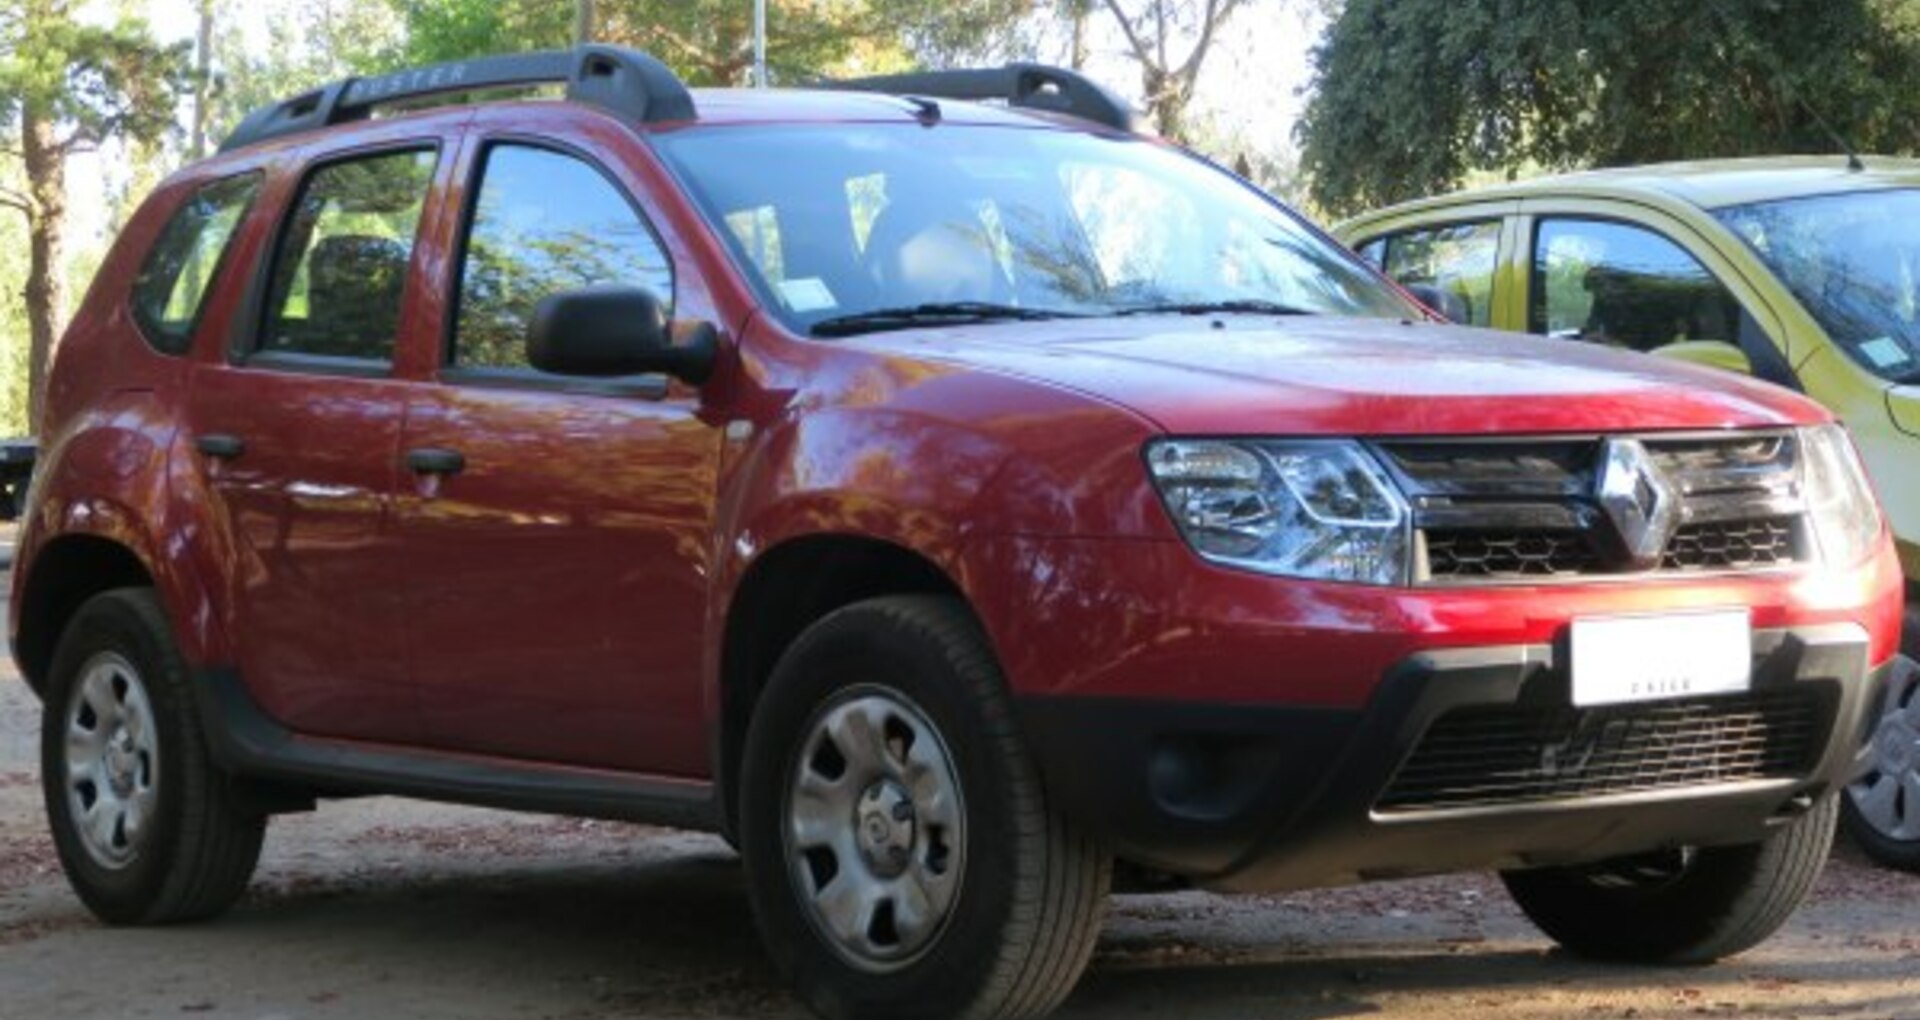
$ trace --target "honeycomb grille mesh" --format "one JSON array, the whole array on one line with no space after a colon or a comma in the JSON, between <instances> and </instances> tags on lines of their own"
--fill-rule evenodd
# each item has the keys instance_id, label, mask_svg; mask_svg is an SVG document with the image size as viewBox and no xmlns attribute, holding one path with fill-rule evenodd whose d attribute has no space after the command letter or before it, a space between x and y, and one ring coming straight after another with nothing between
<instances>
[{"instance_id":1,"label":"honeycomb grille mesh","mask_svg":"<svg viewBox=\"0 0 1920 1020\"><path fill-rule=\"evenodd\" d=\"M1682 526L1670 541L1662 559L1662 568L1670 570L1706 570L1753 569L1795 562L1796 524L1795 519L1775 517L1743 521L1709 522Z\"/></svg>"}]
</instances>

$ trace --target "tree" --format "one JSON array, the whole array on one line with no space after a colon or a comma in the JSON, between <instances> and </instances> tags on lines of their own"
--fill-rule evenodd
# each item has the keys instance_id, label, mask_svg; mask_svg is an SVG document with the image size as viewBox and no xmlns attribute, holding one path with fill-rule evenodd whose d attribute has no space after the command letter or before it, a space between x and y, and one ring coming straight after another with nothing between
<instances>
[{"instance_id":1,"label":"tree","mask_svg":"<svg viewBox=\"0 0 1920 1020\"><path fill-rule=\"evenodd\" d=\"M1158 132L1165 138L1181 142L1189 141L1185 114L1192 101L1201 70L1221 28L1248 0L1150 0L1138 5L1116 0L1104 0L1104 6L1125 38L1128 54L1140 69L1145 107ZM1066 0L1067 16L1083 15L1072 23L1076 31L1076 47L1084 46L1084 6ZM1177 36L1193 40L1184 57L1169 48ZM1083 55L1076 49L1076 60Z\"/></svg>"},{"instance_id":2,"label":"tree","mask_svg":"<svg viewBox=\"0 0 1920 1020\"><path fill-rule=\"evenodd\" d=\"M43 398L46 367L65 314L63 246L67 206L66 165L69 157L112 140L154 141L174 129L175 100L187 84L186 48L157 45L143 22L126 17L109 26L82 24L73 17L74 0L6 0L0 3L0 123L18 143L5 149L20 162L23 188L0 190L0 206L23 216L27 224L28 258L24 296L29 337L28 362L30 421L37 423Z\"/></svg>"},{"instance_id":3,"label":"tree","mask_svg":"<svg viewBox=\"0 0 1920 1020\"><path fill-rule=\"evenodd\" d=\"M1837 152L1823 119L1861 148L1910 151L1920 139L1913 0L1396 0L1349 0L1314 55L1313 93L1299 132L1316 202L1332 213L1347 212L1456 187L1468 172L1513 172L1530 164L1552 169L1785 152Z\"/></svg>"},{"instance_id":4,"label":"tree","mask_svg":"<svg viewBox=\"0 0 1920 1020\"><path fill-rule=\"evenodd\" d=\"M832 4L809 0L768 0L769 63L774 79L799 84L831 72L893 69L918 59L937 63L988 44L1028 12L1032 0L978 0L958 4L945 0L843 0ZM745 0L593 0L589 14L594 40L643 48L661 59L694 85L744 84L751 65L752 5ZM386 66L457 60L500 50L504 40L516 50L569 46L580 23L581 7L547 0L386 0L405 25L405 44L379 59Z\"/></svg>"}]
</instances>

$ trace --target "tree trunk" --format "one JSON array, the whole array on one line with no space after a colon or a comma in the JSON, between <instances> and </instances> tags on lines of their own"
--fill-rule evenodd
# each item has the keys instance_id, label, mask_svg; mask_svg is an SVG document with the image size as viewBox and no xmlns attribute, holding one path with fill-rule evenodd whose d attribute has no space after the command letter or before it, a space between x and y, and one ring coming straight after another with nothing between
<instances>
[{"instance_id":1,"label":"tree trunk","mask_svg":"<svg viewBox=\"0 0 1920 1020\"><path fill-rule=\"evenodd\" d=\"M1071 68L1076 71L1084 71L1089 58L1089 43L1087 29L1091 11L1091 4L1086 0L1071 0L1069 17L1071 30L1070 45L1070 58Z\"/></svg>"},{"instance_id":2,"label":"tree trunk","mask_svg":"<svg viewBox=\"0 0 1920 1020\"><path fill-rule=\"evenodd\" d=\"M65 290L63 276L63 234L66 214L65 181L65 154L60 148L52 120L40 109L22 110L22 157L30 199L28 276L24 293L29 330L29 431L38 433L44 408L47 372L65 315Z\"/></svg>"},{"instance_id":3,"label":"tree trunk","mask_svg":"<svg viewBox=\"0 0 1920 1020\"><path fill-rule=\"evenodd\" d=\"M214 21L214 0L199 0L195 56L195 75L191 119L190 156L196 162L205 157L212 95L211 52Z\"/></svg>"},{"instance_id":4,"label":"tree trunk","mask_svg":"<svg viewBox=\"0 0 1920 1020\"><path fill-rule=\"evenodd\" d=\"M595 7L594 0L575 0L575 17L574 42L576 46L585 44L594 40L595 28Z\"/></svg>"}]
</instances>

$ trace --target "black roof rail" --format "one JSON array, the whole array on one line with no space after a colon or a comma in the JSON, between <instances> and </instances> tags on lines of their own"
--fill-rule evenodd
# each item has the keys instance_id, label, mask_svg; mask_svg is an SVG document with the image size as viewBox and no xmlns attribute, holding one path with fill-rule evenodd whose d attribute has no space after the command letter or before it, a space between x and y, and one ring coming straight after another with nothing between
<instances>
[{"instance_id":1,"label":"black roof rail","mask_svg":"<svg viewBox=\"0 0 1920 1020\"><path fill-rule=\"evenodd\" d=\"M1137 115L1126 101L1077 71L1033 63L1011 63L1002 67L904 73L822 83L827 88L957 100L1004 100L1011 106L1066 114L1122 131L1137 131Z\"/></svg>"},{"instance_id":2,"label":"black roof rail","mask_svg":"<svg viewBox=\"0 0 1920 1020\"><path fill-rule=\"evenodd\" d=\"M622 47L590 45L572 49L492 56L333 82L307 93L251 111L219 147L224 152L282 136L365 118L374 106L432 95L538 84L563 84L568 100L593 105L644 123L694 119L695 111L690 91L666 65L646 53Z\"/></svg>"}]
</instances>

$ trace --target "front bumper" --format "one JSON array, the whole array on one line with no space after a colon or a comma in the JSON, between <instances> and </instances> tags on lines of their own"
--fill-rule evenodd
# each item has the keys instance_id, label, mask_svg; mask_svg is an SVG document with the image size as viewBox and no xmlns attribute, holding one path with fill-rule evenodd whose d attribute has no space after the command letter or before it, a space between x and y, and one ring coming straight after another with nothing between
<instances>
[{"instance_id":1,"label":"front bumper","mask_svg":"<svg viewBox=\"0 0 1920 1020\"><path fill-rule=\"evenodd\" d=\"M1027 695L1018 699L1027 738L1055 804L1110 841L1121 857L1231 891L1275 891L1461 870L1575 864L1672 846L1752 843L1842 785L1861 761L1861 744L1888 665L1872 666L1869 634L1856 624L1826 624L1755 631L1752 700L1800 706L1794 716L1761 714L1735 730L1711 721L1714 704L1701 711L1708 728L1689 737L1641 731L1635 769L1602 765L1591 744L1606 738L1589 731L1572 755L1563 731L1542 732L1541 783L1515 798L1408 800L1401 772L1443 716L1465 708L1517 709L1572 716L1564 644L1457 648L1414 654L1388 670L1366 705L1358 709L1208 704L1137 698ZM1748 751L1729 750L1710 776L1681 766L1701 761L1700 732L1745 735ZM1763 741L1780 752L1753 767Z\"/></svg>"}]
</instances>

